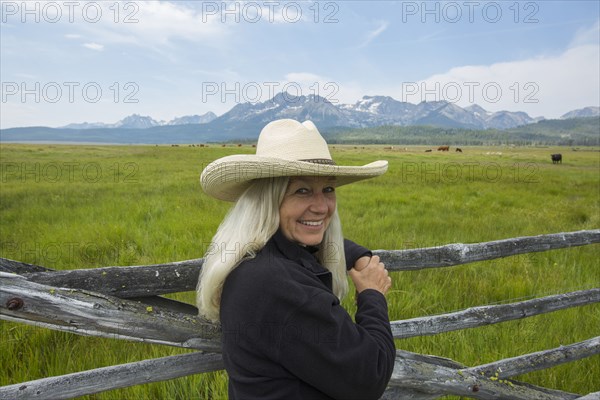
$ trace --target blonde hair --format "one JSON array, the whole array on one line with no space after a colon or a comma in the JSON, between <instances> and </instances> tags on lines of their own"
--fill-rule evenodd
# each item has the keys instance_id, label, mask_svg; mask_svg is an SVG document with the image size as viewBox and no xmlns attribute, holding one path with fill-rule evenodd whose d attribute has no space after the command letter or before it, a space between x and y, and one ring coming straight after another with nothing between
<instances>
[{"instance_id":1,"label":"blonde hair","mask_svg":"<svg viewBox=\"0 0 600 400\"><path fill-rule=\"evenodd\" d=\"M214 322L219 322L221 296L224 283L227 277L242 261L255 257L279 228L279 208L283 200L289 180L288 176L268 179L258 179L242 194L227 214L217 230L205 255L197 287L197 304L200 315ZM348 292L343 238L340 220L336 207L316 256L320 263L332 273L333 292L341 300Z\"/></svg>"}]
</instances>

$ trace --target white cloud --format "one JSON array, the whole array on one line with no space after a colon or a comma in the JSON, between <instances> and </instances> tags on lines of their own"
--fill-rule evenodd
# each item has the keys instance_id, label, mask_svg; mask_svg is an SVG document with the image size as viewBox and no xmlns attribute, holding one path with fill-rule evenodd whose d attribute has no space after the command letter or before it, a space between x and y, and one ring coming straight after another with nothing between
<instances>
[{"instance_id":1,"label":"white cloud","mask_svg":"<svg viewBox=\"0 0 600 400\"><path fill-rule=\"evenodd\" d=\"M86 24L86 27L97 34L101 34L106 40L140 45L145 46L149 44L156 45L167 44L176 39L182 39L194 42L204 42L208 39L218 39L227 34L226 25L221 22L217 15L208 14L180 3L152 1L127 2L128 10L121 10L118 22L114 20L114 11L106 10L111 17L101 19L102 24ZM115 7L110 3L100 3L105 7Z\"/></svg>"},{"instance_id":2,"label":"white cloud","mask_svg":"<svg viewBox=\"0 0 600 400\"><path fill-rule=\"evenodd\" d=\"M387 21L380 21L378 22L378 26L377 28L373 30L368 32L365 36L365 37L361 43L358 47L360 48L365 47L369 44L377 37L386 30L389 24Z\"/></svg>"},{"instance_id":3,"label":"white cloud","mask_svg":"<svg viewBox=\"0 0 600 400\"><path fill-rule=\"evenodd\" d=\"M591 44L598 44L600 40L600 18L592 27L588 28L583 28L579 29L571 43L569 47L574 47L582 45Z\"/></svg>"},{"instance_id":4,"label":"white cloud","mask_svg":"<svg viewBox=\"0 0 600 400\"><path fill-rule=\"evenodd\" d=\"M526 111L531 117L542 116L549 118L556 118L571 110L588 106L597 106L600 98L600 45L596 39L596 44L583 44L568 49L556 56L545 56L516 61L505 62L488 65L469 65L452 68L448 71L431 76L419 82L405 82L391 95L399 100L417 103L423 101L446 100L453 102L462 107L477 104L490 111ZM587 37L588 33L582 33L579 37ZM578 38L577 43L583 43Z\"/></svg>"},{"instance_id":5,"label":"white cloud","mask_svg":"<svg viewBox=\"0 0 600 400\"><path fill-rule=\"evenodd\" d=\"M104 45L96 43L84 43L83 46L89 49L97 51L101 51L104 49Z\"/></svg>"},{"instance_id":6,"label":"white cloud","mask_svg":"<svg viewBox=\"0 0 600 400\"><path fill-rule=\"evenodd\" d=\"M163 42L175 38L181 38L193 41L200 41L204 40L209 36L213 36L224 33L222 23L212 15L204 14L199 10L192 9L180 4L168 2L145 1L137 3L139 8L134 18L139 22L124 24L129 32L139 34L145 37L149 37L155 42Z\"/></svg>"}]
</instances>

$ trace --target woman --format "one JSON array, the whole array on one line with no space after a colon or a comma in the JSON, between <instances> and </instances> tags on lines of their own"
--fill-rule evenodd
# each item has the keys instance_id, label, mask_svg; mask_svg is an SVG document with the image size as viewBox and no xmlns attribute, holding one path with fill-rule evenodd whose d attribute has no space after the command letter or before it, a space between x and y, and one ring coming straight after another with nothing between
<instances>
[{"instance_id":1,"label":"woman","mask_svg":"<svg viewBox=\"0 0 600 400\"><path fill-rule=\"evenodd\" d=\"M377 256L372 256L369 250L343 238L336 206L335 187L384 174L387 169L387 161L377 161L361 167L339 166L333 162L326 143L313 123L285 119L271 122L260 132L255 155L233 155L216 160L204 169L201 178L202 189L211 197L236 202L220 226L206 255L198 286L198 306L202 316L221 323L224 363L229 376L229 399L367 399L380 397L390 379L394 364L395 350L384 297L391 285L391 279ZM339 303L348 291L347 272L354 283L357 293L356 324Z\"/></svg>"}]
</instances>

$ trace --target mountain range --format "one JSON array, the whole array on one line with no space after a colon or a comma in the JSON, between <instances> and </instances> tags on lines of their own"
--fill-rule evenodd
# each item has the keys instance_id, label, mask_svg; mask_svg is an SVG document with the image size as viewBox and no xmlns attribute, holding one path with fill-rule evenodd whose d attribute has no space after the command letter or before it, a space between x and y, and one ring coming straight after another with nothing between
<instances>
[{"instance_id":1,"label":"mountain range","mask_svg":"<svg viewBox=\"0 0 600 400\"><path fill-rule=\"evenodd\" d=\"M449 129L484 130L506 130L539 122L544 117L532 118L527 113L506 111L490 112L475 104L464 108L446 101L422 102L418 104L398 101L388 96L365 96L354 104L335 104L318 95L295 96L283 92L264 102L238 104L224 114L217 116L211 112L200 115L182 116L169 121L157 121L150 117L134 114L114 123L73 123L60 128L30 127L5 129L1 131L1 141L33 140L90 141L125 143L157 143L244 140L255 140L263 126L276 119L289 118L300 120L312 120L322 132L388 126L425 126ZM583 109L571 111L563 115L563 119L600 116L600 107L588 107Z\"/></svg>"},{"instance_id":2,"label":"mountain range","mask_svg":"<svg viewBox=\"0 0 600 400\"><path fill-rule=\"evenodd\" d=\"M100 122L90 123L86 122L82 123L72 123L62 127L65 129L95 129L99 128L108 129L119 128L140 129L144 129L157 126L168 125L177 125L200 124L208 123L218 117L212 112L208 112L202 115L195 115L178 117L168 122L162 121L157 121L148 116L142 116L137 114L133 114L113 124L109 124Z\"/></svg>"},{"instance_id":3,"label":"mountain range","mask_svg":"<svg viewBox=\"0 0 600 400\"><path fill-rule=\"evenodd\" d=\"M477 105L462 108L452 103L444 101L423 102L419 104L398 101L388 96L365 96L354 104L335 105L324 98L316 95L302 96L293 96L287 93L280 93L273 98L261 103L245 103L236 105L231 110L219 117L212 112L208 112L202 115L196 115L179 117L167 122L154 120L150 117L134 114L112 124L95 123L70 124L62 128L70 129L115 128L143 129L159 126L201 124L207 124L215 121L215 125L225 125L241 123L256 123L263 125L277 118L292 118L300 120L312 119L319 127L342 127L359 128L386 125L414 126L422 125L470 129L507 129L540 121L543 117L533 118L524 112L512 112L506 111L490 112ZM570 111L560 118L592 117L600 115L600 107L588 107L583 109Z\"/></svg>"}]
</instances>

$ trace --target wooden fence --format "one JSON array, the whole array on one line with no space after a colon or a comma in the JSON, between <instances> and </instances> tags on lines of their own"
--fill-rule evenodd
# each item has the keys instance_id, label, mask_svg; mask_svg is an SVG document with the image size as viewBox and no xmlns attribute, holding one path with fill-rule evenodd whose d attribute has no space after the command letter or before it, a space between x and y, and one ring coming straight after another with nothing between
<instances>
[{"instance_id":1,"label":"wooden fence","mask_svg":"<svg viewBox=\"0 0 600 400\"><path fill-rule=\"evenodd\" d=\"M198 350L197 352L108 367L0 387L0 399L32 399L41 398L62 399L223 369L220 347L220 333L217 327L197 317L195 307L159 296L168 293L194 290L203 259L147 266L117 267L59 271L7 259L0 259L0 319L17 322L80 334L161 344ZM393 374L383 399L433 399L447 394L480 399L600 399L600 392L581 395L543 388L509 379L517 375L600 354L600 336L580 342L470 368L449 359L398 350ZM376 251L391 272L451 266L527 253L600 243L600 229L517 238L474 244L457 244L414 250ZM600 287L506 304L482 306L451 313L390 322L394 338L407 338L482 326L518 319L578 306L600 302Z\"/></svg>"}]
</instances>

